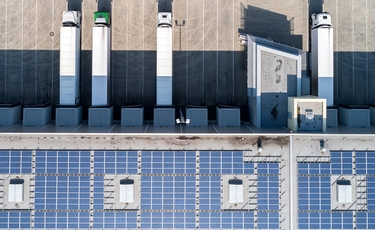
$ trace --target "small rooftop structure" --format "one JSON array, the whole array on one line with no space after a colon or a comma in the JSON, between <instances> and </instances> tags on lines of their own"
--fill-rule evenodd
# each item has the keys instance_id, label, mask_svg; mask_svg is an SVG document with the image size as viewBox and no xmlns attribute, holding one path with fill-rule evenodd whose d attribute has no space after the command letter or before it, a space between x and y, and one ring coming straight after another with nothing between
<instances>
[{"instance_id":1,"label":"small rooftop structure","mask_svg":"<svg viewBox=\"0 0 375 230\"><path fill-rule=\"evenodd\" d=\"M81 13L78 11L63 11L62 18L62 22L63 26L70 26L74 25L75 26L80 27L81 21Z\"/></svg>"},{"instance_id":2,"label":"small rooftop structure","mask_svg":"<svg viewBox=\"0 0 375 230\"><path fill-rule=\"evenodd\" d=\"M328 27L332 26L331 19L331 17L329 13L328 12L324 12L322 13L315 13L311 15L311 17L312 29L324 26L328 26Z\"/></svg>"},{"instance_id":3,"label":"small rooftop structure","mask_svg":"<svg viewBox=\"0 0 375 230\"><path fill-rule=\"evenodd\" d=\"M247 35L247 44L248 60L247 67L248 77L247 81L249 110L250 116L250 121L257 127L274 127L287 126L287 98L291 96L301 96L302 65L305 60L302 56L306 53L301 50L281 44L263 38Z\"/></svg>"},{"instance_id":4,"label":"small rooftop structure","mask_svg":"<svg viewBox=\"0 0 375 230\"><path fill-rule=\"evenodd\" d=\"M159 12L158 15L158 27L162 27L164 26L171 27L172 25L172 13L170 12Z\"/></svg>"},{"instance_id":5,"label":"small rooftop structure","mask_svg":"<svg viewBox=\"0 0 375 230\"><path fill-rule=\"evenodd\" d=\"M97 24L104 24L109 25L111 24L110 17L110 13L108 12L95 12L94 15L94 23Z\"/></svg>"}]
</instances>

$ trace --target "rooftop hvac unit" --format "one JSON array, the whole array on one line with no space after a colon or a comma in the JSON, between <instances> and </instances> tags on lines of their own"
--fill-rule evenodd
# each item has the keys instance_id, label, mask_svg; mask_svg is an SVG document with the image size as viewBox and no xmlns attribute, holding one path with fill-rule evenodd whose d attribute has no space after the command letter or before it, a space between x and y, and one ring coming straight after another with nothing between
<instances>
[{"instance_id":1,"label":"rooftop hvac unit","mask_svg":"<svg viewBox=\"0 0 375 230\"><path fill-rule=\"evenodd\" d=\"M172 13L168 12L159 12L158 15L158 27L162 27L164 26L171 27L172 25Z\"/></svg>"},{"instance_id":2,"label":"rooftop hvac unit","mask_svg":"<svg viewBox=\"0 0 375 230\"><path fill-rule=\"evenodd\" d=\"M78 27L80 26L81 22L81 13L78 11L64 11L62 17L62 24L65 26L70 26L74 25Z\"/></svg>"},{"instance_id":3,"label":"rooftop hvac unit","mask_svg":"<svg viewBox=\"0 0 375 230\"><path fill-rule=\"evenodd\" d=\"M288 97L288 128L294 131L326 131L326 98L320 98L313 96L305 96L303 97Z\"/></svg>"},{"instance_id":4,"label":"rooftop hvac unit","mask_svg":"<svg viewBox=\"0 0 375 230\"><path fill-rule=\"evenodd\" d=\"M327 12L323 12L325 13L316 13L312 14L311 19L312 25L312 29L323 26L327 26L328 27L332 26L331 19L331 17L329 13Z\"/></svg>"},{"instance_id":5,"label":"rooftop hvac unit","mask_svg":"<svg viewBox=\"0 0 375 230\"><path fill-rule=\"evenodd\" d=\"M95 12L94 15L94 23L97 24L101 24L110 25L110 13L108 12Z\"/></svg>"}]
</instances>

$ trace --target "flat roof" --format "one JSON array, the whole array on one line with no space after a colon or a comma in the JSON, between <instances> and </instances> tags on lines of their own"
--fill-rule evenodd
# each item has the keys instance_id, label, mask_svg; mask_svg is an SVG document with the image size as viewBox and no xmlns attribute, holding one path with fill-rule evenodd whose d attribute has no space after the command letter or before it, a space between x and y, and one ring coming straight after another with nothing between
<instances>
[{"instance_id":1,"label":"flat roof","mask_svg":"<svg viewBox=\"0 0 375 230\"><path fill-rule=\"evenodd\" d=\"M73 125L69 126L65 125L56 125L54 121L53 121L45 125L22 125L22 123L18 123L13 125L0 125L0 133L67 133L65 134L74 133L80 134L78 133L104 134L108 133L113 134L133 134L137 133L140 134L144 133L149 134L177 134L181 133L190 134L268 134L289 134L293 132L286 127L276 127L258 128L249 122L241 122L241 126L219 126L216 121L209 121L207 126L188 126L185 124L178 124L171 126L155 126L152 121L146 121L140 126L122 126L120 121L114 121L109 125L88 125L87 120L77 125ZM363 126L355 127L351 127L341 124L335 127L327 126L326 132L318 131L305 131L297 132L297 134L339 134L343 135L348 134L375 134L375 126L373 125L367 127Z\"/></svg>"}]
</instances>

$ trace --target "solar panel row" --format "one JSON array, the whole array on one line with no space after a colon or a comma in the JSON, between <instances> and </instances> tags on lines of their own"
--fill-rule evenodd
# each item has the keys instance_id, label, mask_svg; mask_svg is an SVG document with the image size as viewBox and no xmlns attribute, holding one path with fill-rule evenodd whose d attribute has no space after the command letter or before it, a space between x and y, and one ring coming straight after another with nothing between
<instances>
[{"instance_id":1,"label":"solar panel row","mask_svg":"<svg viewBox=\"0 0 375 230\"><path fill-rule=\"evenodd\" d=\"M91 218L93 228L196 228L197 224L201 228L219 228L232 229L252 228L256 225L260 228L279 228L279 163L244 163L242 151L212 151L191 152L175 151L142 151L140 155L137 151L5 151L0 151L0 174L35 173L35 196L34 205L31 209L20 212L9 210L0 211L0 228L29 228L33 219L34 228L89 228ZM224 211L222 207L222 174L255 174L254 165L257 165L257 176L258 210ZM113 174L121 177L130 174L137 174L139 171L141 176L140 191L140 209L125 211L106 210L106 176ZM31 166L35 156L35 169ZM199 199L196 190L197 184L199 188ZM198 217L196 210L198 201ZM92 211L94 217L89 217ZM90 190L91 182L94 187Z\"/></svg>"},{"instance_id":2,"label":"solar panel row","mask_svg":"<svg viewBox=\"0 0 375 230\"><path fill-rule=\"evenodd\" d=\"M330 161L322 163L313 163L308 161L298 163L298 229L354 229L375 229L375 225L371 224L375 222L375 153L369 152L331 152ZM333 176L343 176L356 177L357 184L354 185L358 196L364 197L365 205L359 205L360 201L356 202L354 208L347 210L333 210L332 206L333 192L333 184L331 178ZM367 210L362 209L367 206Z\"/></svg>"},{"instance_id":3,"label":"solar panel row","mask_svg":"<svg viewBox=\"0 0 375 230\"><path fill-rule=\"evenodd\" d=\"M33 151L0 151L0 174L26 174L35 173L35 204L30 210L18 211L0 210L0 228L30 228L32 218L35 228L88 228L92 218L92 227L97 228L195 228L197 224L201 228L249 228L276 229L280 228L280 163L243 163L243 152L215 151L188 152L180 151L143 151L139 153L134 151L35 151L35 168L33 168ZM298 162L298 229L374 229L375 215L375 154L368 152L332 152L329 161L319 162ZM106 175L115 174L121 175L134 174L141 174L140 211L118 211L105 209L105 201ZM222 207L222 177L226 174L256 174L257 210L225 211ZM366 210L332 210L332 176L340 175L362 176L361 181L365 177ZM199 188L199 194L197 199L197 184ZM196 211L198 201L199 216ZM93 182L93 191L89 189ZM355 186L362 184L358 181Z\"/></svg>"}]
</instances>

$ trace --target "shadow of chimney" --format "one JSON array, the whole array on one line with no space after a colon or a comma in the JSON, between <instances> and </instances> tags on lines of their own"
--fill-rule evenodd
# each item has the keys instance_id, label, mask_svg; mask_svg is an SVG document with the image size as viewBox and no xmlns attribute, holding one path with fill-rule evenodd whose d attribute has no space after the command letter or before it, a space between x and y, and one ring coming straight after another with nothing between
<instances>
[{"instance_id":1,"label":"shadow of chimney","mask_svg":"<svg viewBox=\"0 0 375 230\"><path fill-rule=\"evenodd\" d=\"M72 11L78 11L82 12L82 1L84 0L68 0L68 5L67 10Z\"/></svg>"},{"instance_id":2,"label":"shadow of chimney","mask_svg":"<svg viewBox=\"0 0 375 230\"><path fill-rule=\"evenodd\" d=\"M172 4L173 0L156 0L158 3L158 12L172 12Z\"/></svg>"},{"instance_id":3,"label":"shadow of chimney","mask_svg":"<svg viewBox=\"0 0 375 230\"><path fill-rule=\"evenodd\" d=\"M112 0L97 0L98 6L98 8L97 8L99 12L107 12L111 13Z\"/></svg>"}]
</instances>

